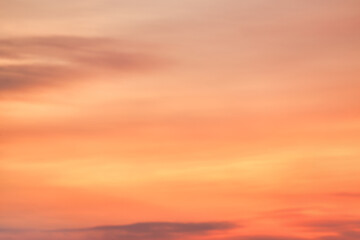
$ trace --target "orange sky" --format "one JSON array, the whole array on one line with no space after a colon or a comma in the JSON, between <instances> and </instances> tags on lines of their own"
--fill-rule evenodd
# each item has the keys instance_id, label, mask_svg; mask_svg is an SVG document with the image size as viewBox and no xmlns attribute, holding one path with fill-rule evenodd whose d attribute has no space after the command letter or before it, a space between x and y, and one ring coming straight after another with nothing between
<instances>
[{"instance_id":1,"label":"orange sky","mask_svg":"<svg viewBox=\"0 0 360 240\"><path fill-rule=\"evenodd\" d=\"M356 0L80 0L1 0L0 8L0 240L294 240L360 240L360 12L360 2Z\"/></svg>"}]
</instances>

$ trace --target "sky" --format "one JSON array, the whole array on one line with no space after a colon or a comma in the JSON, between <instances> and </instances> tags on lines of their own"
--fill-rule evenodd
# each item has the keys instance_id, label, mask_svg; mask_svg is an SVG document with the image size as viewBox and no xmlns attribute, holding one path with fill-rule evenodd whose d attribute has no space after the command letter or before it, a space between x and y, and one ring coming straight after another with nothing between
<instances>
[{"instance_id":1,"label":"sky","mask_svg":"<svg viewBox=\"0 0 360 240\"><path fill-rule=\"evenodd\" d=\"M353 240L360 239L360 2L356 0L75 0L0 0L0 240Z\"/></svg>"}]
</instances>

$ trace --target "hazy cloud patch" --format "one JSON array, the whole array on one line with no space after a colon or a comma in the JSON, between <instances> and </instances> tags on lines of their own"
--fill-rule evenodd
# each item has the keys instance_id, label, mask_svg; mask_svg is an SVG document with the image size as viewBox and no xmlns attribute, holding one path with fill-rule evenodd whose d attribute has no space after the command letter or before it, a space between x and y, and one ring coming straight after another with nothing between
<instances>
[{"instance_id":1,"label":"hazy cloud patch","mask_svg":"<svg viewBox=\"0 0 360 240\"><path fill-rule=\"evenodd\" d=\"M111 240L115 239L130 240L140 240L145 239L149 240L176 239L180 239L185 237L200 236L205 236L212 232L221 232L234 229L241 226L231 222L195 222L197 223L189 222L143 222L141 223L137 223L125 225L109 225L86 228L75 228L38 231L40 230L32 230L32 234L27 234L32 237L36 237L40 239L44 238L49 239L90 239L99 240L106 239ZM12 230L14 231L0 230L0 240L1 238L1 234L13 234L20 231ZM24 239L29 239L25 236L24 234Z\"/></svg>"},{"instance_id":2,"label":"hazy cloud patch","mask_svg":"<svg viewBox=\"0 0 360 240\"><path fill-rule=\"evenodd\" d=\"M145 47L137 44L126 43L118 39L62 36L53 36L51 37L38 37L18 38L0 39L0 91L10 91L26 89L33 87L55 85L78 80L88 78L94 75L101 75L110 71L115 74L129 72L141 72L148 69L151 69L160 63L159 59L148 52Z\"/></svg>"}]
</instances>

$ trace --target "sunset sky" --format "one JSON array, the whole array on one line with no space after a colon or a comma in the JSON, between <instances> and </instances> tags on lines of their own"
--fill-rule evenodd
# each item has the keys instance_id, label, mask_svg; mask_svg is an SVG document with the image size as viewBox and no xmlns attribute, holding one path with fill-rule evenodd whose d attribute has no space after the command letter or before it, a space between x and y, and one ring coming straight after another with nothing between
<instances>
[{"instance_id":1,"label":"sunset sky","mask_svg":"<svg viewBox=\"0 0 360 240\"><path fill-rule=\"evenodd\" d=\"M0 0L0 240L360 240L360 0L71 0Z\"/></svg>"}]
</instances>

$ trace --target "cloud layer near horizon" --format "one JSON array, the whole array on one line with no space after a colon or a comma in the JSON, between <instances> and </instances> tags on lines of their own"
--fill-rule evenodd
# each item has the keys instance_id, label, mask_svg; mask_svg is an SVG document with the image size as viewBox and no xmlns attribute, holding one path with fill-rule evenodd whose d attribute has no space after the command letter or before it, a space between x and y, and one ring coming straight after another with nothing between
<instances>
[{"instance_id":1,"label":"cloud layer near horizon","mask_svg":"<svg viewBox=\"0 0 360 240\"><path fill-rule=\"evenodd\" d=\"M145 239L154 240L177 239L195 239L200 236L203 239L235 240L356 240L360 235L360 220L330 220L332 219L298 223L298 226L309 230L320 235L317 237L302 237L287 235L246 235L226 234L227 232L241 228L238 223L224 222L200 222L194 223L188 222L184 223L180 222L146 222L123 225L119 225L99 226L87 228L83 228L48 230L20 229L14 229L0 228L0 239L12 238L21 236L23 240L40 239L46 239L50 240L57 239L61 240L66 239L72 239L81 240L85 239L98 240L109 239L136 240Z\"/></svg>"},{"instance_id":2,"label":"cloud layer near horizon","mask_svg":"<svg viewBox=\"0 0 360 240\"><path fill-rule=\"evenodd\" d=\"M120 225L100 226L88 228L67 229L49 230L19 229L12 229L0 228L0 238L5 237L22 236L24 240L35 238L40 239L46 238L47 239L105 239L122 239L127 240L134 239L150 239L154 240L187 238L195 236L206 236L213 232L221 232L239 227L237 224L229 222L203 222L197 223L165 222L145 222L141 223L137 223L125 225Z\"/></svg>"}]
</instances>

